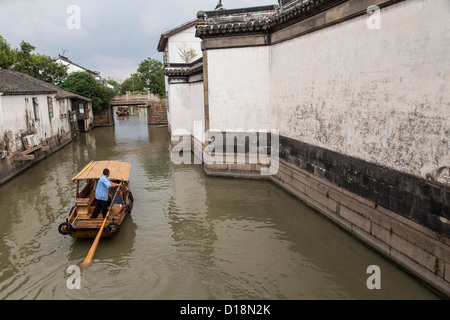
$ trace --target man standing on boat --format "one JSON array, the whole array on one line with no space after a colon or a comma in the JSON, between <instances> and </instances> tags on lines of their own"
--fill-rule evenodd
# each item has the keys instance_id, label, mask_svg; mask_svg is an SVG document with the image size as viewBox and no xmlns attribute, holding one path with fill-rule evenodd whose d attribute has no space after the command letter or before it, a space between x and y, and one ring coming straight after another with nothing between
<instances>
[{"instance_id":1,"label":"man standing on boat","mask_svg":"<svg viewBox=\"0 0 450 320\"><path fill-rule=\"evenodd\" d=\"M90 218L92 219L96 219L101 211L104 219L106 217L111 200L109 198L109 189L113 187L118 187L121 185L116 183L111 182L108 178L110 174L109 169L104 169L103 174L99 180L97 184L95 197L97 201L97 204Z\"/></svg>"}]
</instances>

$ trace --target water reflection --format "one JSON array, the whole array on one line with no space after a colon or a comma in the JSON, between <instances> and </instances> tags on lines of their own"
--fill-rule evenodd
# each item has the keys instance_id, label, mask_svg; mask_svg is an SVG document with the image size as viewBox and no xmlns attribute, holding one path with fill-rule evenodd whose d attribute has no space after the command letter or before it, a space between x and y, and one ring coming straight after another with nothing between
<instances>
[{"instance_id":1,"label":"water reflection","mask_svg":"<svg viewBox=\"0 0 450 320\"><path fill-rule=\"evenodd\" d=\"M90 132L79 136L69 145L0 187L0 203L5 209L0 230L0 299L271 299L432 299L437 298L410 277L344 232L325 218L270 182L228 178L207 177L200 165L174 165L170 160L168 128L147 125L145 108L131 108L130 116L116 119L115 127L97 128ZM135 202L132 214L122 223L120 233L114 238L101 241L93 263L82 273L82 290L69 290L66 285L68 266L82 263L93 241L60 236L56 227L64 221L73 204L76 187L70 180L90 161L105 159L131 162L130 180ZM373 264L380 266L382 273L382 290L368 290L366 268Z\"/></svg>"}]
</instances>

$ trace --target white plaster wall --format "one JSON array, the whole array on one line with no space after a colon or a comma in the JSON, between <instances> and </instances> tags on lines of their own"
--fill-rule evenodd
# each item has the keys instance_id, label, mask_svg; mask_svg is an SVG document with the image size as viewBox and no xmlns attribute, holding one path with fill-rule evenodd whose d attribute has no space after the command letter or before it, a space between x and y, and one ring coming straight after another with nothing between
<instances>
[{"instance_id":1,"label":"white plaster wall","mask_svg":"<svg viewBox=\"0 0 450 320\"><path fill-rule=\"evenodd\" d=\"M201 44L201 39L195 37L195 26L192 26L173 35L168 39L168 63L186 63L181 58L179 54L179 48L185 44L187 48L191 48L195 50L198 55L194 60L196 60L202 57Z\"/></svg>"},{"instance_id":2,"label":"white plaster wall","mask_svg":"<svg viewBox=\"0 0 450 320\"><path fill-rule=\"evenodd\" d=\"M270 84L270 47L245 47L220 50L210 50L207 55L208 71L208 86L210 129L224 131L229 130L273 129Z\"/></svg>"},{"instance_id":3,"label":"white plaster wall","mask_svg":"<svg viewBox=\"0 0 450 320\"><path fill-rule=\"evenodd\" d=\"M58 60L58 62L68 67L67 73L69 74L75 72L85 72L86 70L82 68L67 62L63 60Z\"/></svg>"},{"instance_id":4,"label":"white plaster wall","mask_svg":"<svg viewBox=\"0 0 450 320\"><path fill-rule=\"evenodd\" d=\"M70 129L67 119L60 119L60 104L55 98L55 94L51 95L16 96L1 96L0 123L0 137L3 139L5 133L8 132L12 133L13 142L10 145L12 153L23 150L23 146L21 138L26 134L28 129L27 120L27 113L29 123L34 125L36 138L39 143L46 139L56 135L61 132L61 128L68 133ZM35 119L33 108L32 98L37 98L39 106L39 120ZM53 97L53 110L54 116L50 121L48 109L47 97Z\"/></svg>"},{"instance_id":5,"label":"white plaster wall","mask_svg":"<svg viewBox=\"0 0 450 320\"><path fill-rule=\"evenodd\" d=\"M418 0L403 2L381 10L381 30L369 30L366 26L366 15L277 45L272 46L271 75L272 92L271 103L277 111L277 125L282 135L422 177L431 175L440 182L450 183L449 176L436 176L438 170L450 166L450 90L448 82L450 75L450 26L449 22L450 4L447 0ZM252 74L261 74L259 63L251 63ZM219 117L225 114L219 110L219 101L213 100L214 110ZM235 91L241 86L234 86L224 91ZM237 104L232 102L228 98L228 104Z\"/></svg>"},{"instance_id":6,"label":"white plaster wall","mask_svg":"<svg viewBox=\"0 0 450 320\"><path fill-rule=\"evenodd\" d=\"M170 118L170 123L172 134L177 135L182 131L186 131L190 132L191 124L191 109L189 101L189 84L170 84L169 93L169 104L171 117Z\"/></svg>"},{"instance_id":7,"label":"white plaster wall","mask_svg":"<svg viewBox=\"0 0 450 320\"><path fill-rule=\"evenodd\" d=\"M205 129L204 124L204 97L203 82L197 82L189 84L189 92L191 111L191 132L194 136L196 138L200 141L204 141L204 133Z\"/></svg>"},{"instance_id":8,"label":"white plaster wall","mask_svg":"<svg viewBox=\"0 0 450 320\"><path fill-rule=\"evenodd\" d=\"M27 133L27 113L30 123L34 123L36 130L36 136L38 137L42 131L40 128L40 121L35 121L34 116L32 100L32 96L1 96L2 104L2 114L3 122L0 127L0 135L3 139L5 132L9 135L10 140L9 145L13 153L24 149L23 148L21 137ZM38 98L39 104L39 115L42 119L42 107L41 107L44 96L33 96ZM25 98L28 98L29 102L25 102ZM45 96L46 101L47 96Z\"/></svg>"},{"instance_id":9,"label":"white plaster wall","mask_svg":"<svg viewBox=\"0 0 450 320\"><path fill-rule=\"evenodd\" d=\"M201 142L204 129L204 107L203 82L196 82L194 83L186 83L170 84L169 92L170 114L169 122L171 127L172 132L175 136L179 132L185 131L196 136ZM199 122L200 129L195 125L195 121Z\"/></svg>"}]
</instances>

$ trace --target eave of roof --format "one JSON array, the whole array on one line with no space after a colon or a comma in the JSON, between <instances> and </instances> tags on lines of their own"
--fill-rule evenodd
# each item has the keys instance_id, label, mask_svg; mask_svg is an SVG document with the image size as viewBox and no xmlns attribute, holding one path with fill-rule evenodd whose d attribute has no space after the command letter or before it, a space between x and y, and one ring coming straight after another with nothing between
<instances>
[{"instance_id":1,"label":"eave of roof","mask_svg":"<svg viewBox=\"0 0 450 320\"><path fill-rule=\"evenodd\" d=\"M197 19L194 19L183 24L166 32L162 34L161 34L157 49L159 52L163 52L166 46L169 37L173 35L186 29L196 25Z\"/></svg>"},{"instance_id":2,"label":"eave of roof","mask_svg":"<svg viewBox=\"0 0 450 320\"><path fill-rule=\"evenodd\" d=\"M315 0L301 1L289 3L286 7L280 8L276 5L272 6L217 11L207 12L200 11L198 14L199 19L196 28L196 36L202 38L243 33L252 33L259 32L268 33L305 19L317 14L332 7L348 0Z\"/></svg>"},{"instance_id":3,"label":"eave of roof","mask_svg":"<svg viewBox=\"0 0 450 320\"><path fill-rule=\"evenodd\" d=\"M86 68L75 63L66 57L64 56L59 55L58 59L56 60L61 60L67 63L82 69L89 73L93 75L99 75L99 72L93 71Z\"/></svg>"},{"instance_id":4,"label":"eave of roof","mask_svg":"<svg viewBox=\"0 0 450 320\"><path fill-rule=\"evenodd\" d=\"M73 98L80 99L86 101L92 101L91 99L66 91L52 84L35 78L27 74L12 70L0 69L0 92L4 95L28 95L51 94L55 94L56 99Z\"/></svg>"},{"instance_id":5,"label":"eave of roof","mask_svg":"<svg viewBox=\"0 0 450 320\"><path fill-rule=\"evenodd\" d=\"M165 75L169 77L187 76L191 76L197 74L199 74L203 72L203 58L200 58L188 64L170 64L165 67Z\"/></svg>"}]
</instances>

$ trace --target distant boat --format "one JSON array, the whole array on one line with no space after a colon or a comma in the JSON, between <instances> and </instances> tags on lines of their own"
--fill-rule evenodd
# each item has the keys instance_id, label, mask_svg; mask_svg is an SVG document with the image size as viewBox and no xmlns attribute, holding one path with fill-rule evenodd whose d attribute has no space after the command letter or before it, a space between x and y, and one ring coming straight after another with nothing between
<instances>
[{"instance_id":1,"label":"distant boat","mask_svg":"<svg viewBox=\"0 0 450 320\"><path fill-rule=\"evenodd\" d=\"M129 115L129 111L128 107L120 107L120 109L115 113L119 116L127 116Z\"/></svg>"},{"instance_id":2,"label":"distant boat","mask_svg":"<svg viewBox=\"0 0 450 320\"><path fill-rule=\"evenodd\" d=\"M114 161L91 161L72 181L77 183L76 203L69 212L69 216L64 223L59 224L58 231L64 235L69 235L74 238L95 238L102 227L104 219L101 213L94 219L90 218L95 208L97 201L95 198L95 186L102 175L105 168L110 169L110 174L109 179L116 183L121 183L122 187L117 191L117 187L110 190L112 202L105 226L102 232L102 238L110 238L114 236L119 232L120 226L127 214L131 213L134 199L129 187L130 164L126 162ZM83 186L79 184L86 184Z\"/></svg>"}]
</instances>

